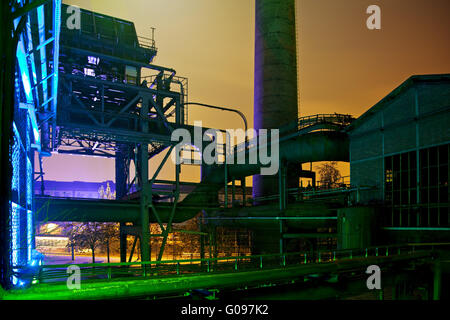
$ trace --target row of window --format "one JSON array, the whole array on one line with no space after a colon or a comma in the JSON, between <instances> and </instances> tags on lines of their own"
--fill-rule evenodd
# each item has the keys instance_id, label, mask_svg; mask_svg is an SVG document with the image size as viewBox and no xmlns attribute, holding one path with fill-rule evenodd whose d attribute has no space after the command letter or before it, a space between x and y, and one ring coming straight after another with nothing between
<instances>
[{"instance_id":1,"label":"row of window","mask_svg":"<svg viewBox=\"0 0 450 320\"><path fill-rule=\"evenodd\" d=\"M385 201L388 207L388 222L391 226L412 227L431 227L446 226L450 225L449 208L449 162L450 144L424 149L417 152L415 151L390 156L385 158L385 170L384 193Z\"/></svg>"}]
</instances>

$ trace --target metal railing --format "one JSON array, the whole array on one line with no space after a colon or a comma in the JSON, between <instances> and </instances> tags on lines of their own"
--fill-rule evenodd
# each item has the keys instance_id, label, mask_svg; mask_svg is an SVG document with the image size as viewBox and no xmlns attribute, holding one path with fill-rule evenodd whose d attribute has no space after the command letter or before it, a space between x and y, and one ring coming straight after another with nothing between
<instances>
[{"instance_id":1,"label":"metal railing","mask_svg":"<svg viewBox=\"0 0 450 320\"><path fill-rule=\"evenodd\" d=\"M351 115L339 114L315 114L317 115L312 115L298 118L298 119L284 125L279 128L279 133L281 137L286 134L301 130L311 126L322 124L329 124L337 128L341 129L347 126L352 123L355 119ZM257 138L255 137L232 147L234 153L242 152L251 148L257 148Z\"/></svg>"},{"instance_id":2,"label":"metal railing","mask_svg":"<svg viewBox=\"0 0 450 320\"><path fill-rule=\"evenodd\" d=\"M355 119L350 115L342 114L338 114L319 114L302 117L295 121L284 126L279 129L288 129L292 127L296 128L299 131L305 128L313 125L322 124L332 124L342 128L352 123Z\"/></svg>"},{"instance_id":3,"label":"metal railing","mask_svg":"<svg viewBox=\"0 0 450 320\"><path fill-rule=\"evenodd\" d=\"M155 40L153 39L148 38L141 36L137 36L138 40L139 46L143 48L152 49L156 50Z\"/></svg>"},{"instance_id":4,"label":"metal railing","mask_svg":"<svg viewBox=\"0 0 450 320\"><path fill-rule=\"evenodd\" d=\"M423 244L416 244L392 245L370 247L358 249L336 250L324 250L312 252L300 252L244 256L207 258L201 259L172 260L143 262L111 263L107 264L99 263L77 264L81 271L81 281L107 280L123 278L161 277L176 276L184 274L217 273L275 269L294 266L329 263L348 260L360 260L363 264L365 258L374 257L384 257L404 255L410 255L418 251L433 253L436 248L450 250L450 243L431 243ZM36 278L37 282L54 283L67 280L67 269L71 264L64 264L60 265L42 265Z\"/></svg>"}]
</instances>

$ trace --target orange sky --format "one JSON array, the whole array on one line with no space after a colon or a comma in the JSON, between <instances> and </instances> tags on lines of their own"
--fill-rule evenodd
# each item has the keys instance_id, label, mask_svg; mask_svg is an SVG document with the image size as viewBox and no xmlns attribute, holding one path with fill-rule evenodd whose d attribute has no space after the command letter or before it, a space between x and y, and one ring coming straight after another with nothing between
<instances>
[{"instance_id":1,"label":"orange sky","mask_svg":"<svg viewBox=\"0 0 450 320\"><path fill-rule=\"evenodd\" d=\"M447 16L450 11L450 0L297 0L299 111L301 116L319 113L349 113L358 117L412 74L450 73L450 21ZM67 0L63 2L128 20L134 21L139 35L149 37L151 33L150 27L156 27L155 39L159 51L154 63L174 68L179 75L189 77L189 100L194 101L237 108L245 114L251 128L253 120L254 0ZM114 161L97 158L55 155L43 161L47 180L76 180L95 181L114 180ZM236 115L218 111L209 111L192 106L189 115L190 123L201 119L206 127L231 128L241 127L242 121ZM381 30L367 30L365 9L373 3L381 7ZM169 169L162 171L163 177L170 179L173 175ZM68 163L73 164L74 170L68 171L63 169ZM193 178L186 168L186 179ZM343 167L343 173L348 174L347 169Z\"/></svg>"}]
</instances>

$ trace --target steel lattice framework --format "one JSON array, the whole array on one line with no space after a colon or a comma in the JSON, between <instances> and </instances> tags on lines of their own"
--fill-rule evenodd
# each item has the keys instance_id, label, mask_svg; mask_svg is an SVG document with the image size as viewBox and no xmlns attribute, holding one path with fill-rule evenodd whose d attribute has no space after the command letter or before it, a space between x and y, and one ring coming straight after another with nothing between
<instances>
[{"instance_id":1,"label":"steel lattice framework","mask_svg":"<svg viewBox=\"0 0 450 320\"><path fill-rule=\"evenodd\" d=\"M141 221L133 228L121 227L122 241L125 234L131 234L140 239L143 262L149 260L149 210L158 218L158 211L154 208L151 185L156 177L148 178L148 159L170 148L156 171L157 176L173 148L171 136L173 130L186 124L187 109L184 105L187 100L188 83L186 78L176 76L175 70L151 64L156 54L154 39L144 39L137 36L133 23L81 9L81 30L72 30L63 25L61 37L61 60L59 66L60 81L57 124L55 129L42 132L49 142L47 149L61 153L107 157L114 157L116 161L116 179L117 199L123 198L135 188L139 191L141 211ZM175 213L176 203L179 196L179 179L180 167L176 166L176 179L173 197L172 217ZM166 227L162 226L164 243L171 228L170 221ZM136 169L136 177L130 177L130 166L133 161ZM121 252L122 261L126 256L126 252ZM63 5L63 19L67 7ZM121 247L126 250L123 241Z\"/></svg>"},{"instance_id":2,"label":"steel lattice framework","mask_svg":"<svg viewBox=\"0 0 450 320\"><path fill-rule=\"evenodd\" d=\"M41 139L40 131L45 127L48 131L55 131L58 82L58 71L56 67L59 63L59 39L61 18L60 14L61 0L19 1L4 1L1 5L1 18L3 25L1 35L2 68L1 131L1 154L10 156L3 156L1 163L1 219L1 283L3 287L22 286L25 282L22 271L30 274L38 264L37 255L34 249L34 229L35 211L33 205L33 176L35 150L42 154L46 151L42 146L48 143Z\"/></svg>"}]
</instances>

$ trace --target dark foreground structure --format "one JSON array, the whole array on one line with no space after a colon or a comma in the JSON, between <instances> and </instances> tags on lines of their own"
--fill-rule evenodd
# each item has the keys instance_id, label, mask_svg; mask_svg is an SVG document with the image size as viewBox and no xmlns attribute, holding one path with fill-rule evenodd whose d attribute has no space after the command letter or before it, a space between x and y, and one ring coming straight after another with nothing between
<instances>
[{"instance_id":1,"label":"dark foreground structure","mask_svg":"<svg viewBox=\"0 0 450 320\"><path fill-rule=\"evenodd\" d=\"M37 1L24 5L19 1L12 7L8 1L1 4L1 17L9 28L2 28L1 183L1 280L4 299L161 298L198 295L205 298L259 298L310 299L345 298L367 293L379 298L408 299L419 296L424 299L448 298L450 263L449 159L450 147L450 74L412 76L359 118L335 113L298 117L295 39L295 1L256 0L255 69L255 128L279 129L279 170L275 176L257 176L266 163L248 161L261 148L272 148L271 143L261 143L261 138L232 147L226 144L218 151L219 163L209 165L202 161L201 183L180 182L180 172L185 163L174 164L174 181L158 180L158 174L173 150L180 153L171 137L174 130L181 128L203 134L207 129L188 124L188 105L195 105L239 113L246 120L240 111L188 101L188 81L172 69L152 64L157 52L153 39L139 38L132 22L80 9L81 28L70 28L71 8L56 1ZM82 287L74 289L67 286L67 265L41 265L42 259L35 250L34 231L36 223L45 221L120 222L120 263L80 265ZM116 158L116 201L44 196L33 193L33 180L44 180L43 166L33 167L36 152L40 161L54 152ZM173 224L198 219L200 231L192 233L199 238L201 259L161 261ZM314 172L301 166L318 161L350 161L351 183L319 186ZM246 230L252 255L218 257L217 228ZM366 268L377 264L383 271L383 288L371 290L366 286ZM156 261L151 261L150 237L160 237L162 242ZM153 176L149 176L149 158L165 153ZM246 195L245 177L254 176L252 201ZM206 143L195 141L183 151L193 154ZM138 242L142 261L130 262ZM160 224L161 233L150 235L151 222ZM127 253L127 236L134 239L133 249ZM310 187L304 188L299 178L310 179ZM246 160L244 164L229 161L241 156ZM188 195L180 191L183 185L190 185ZM130 166L136 168L135 177L130 174Z\"/></svg>"}]
</instances>

